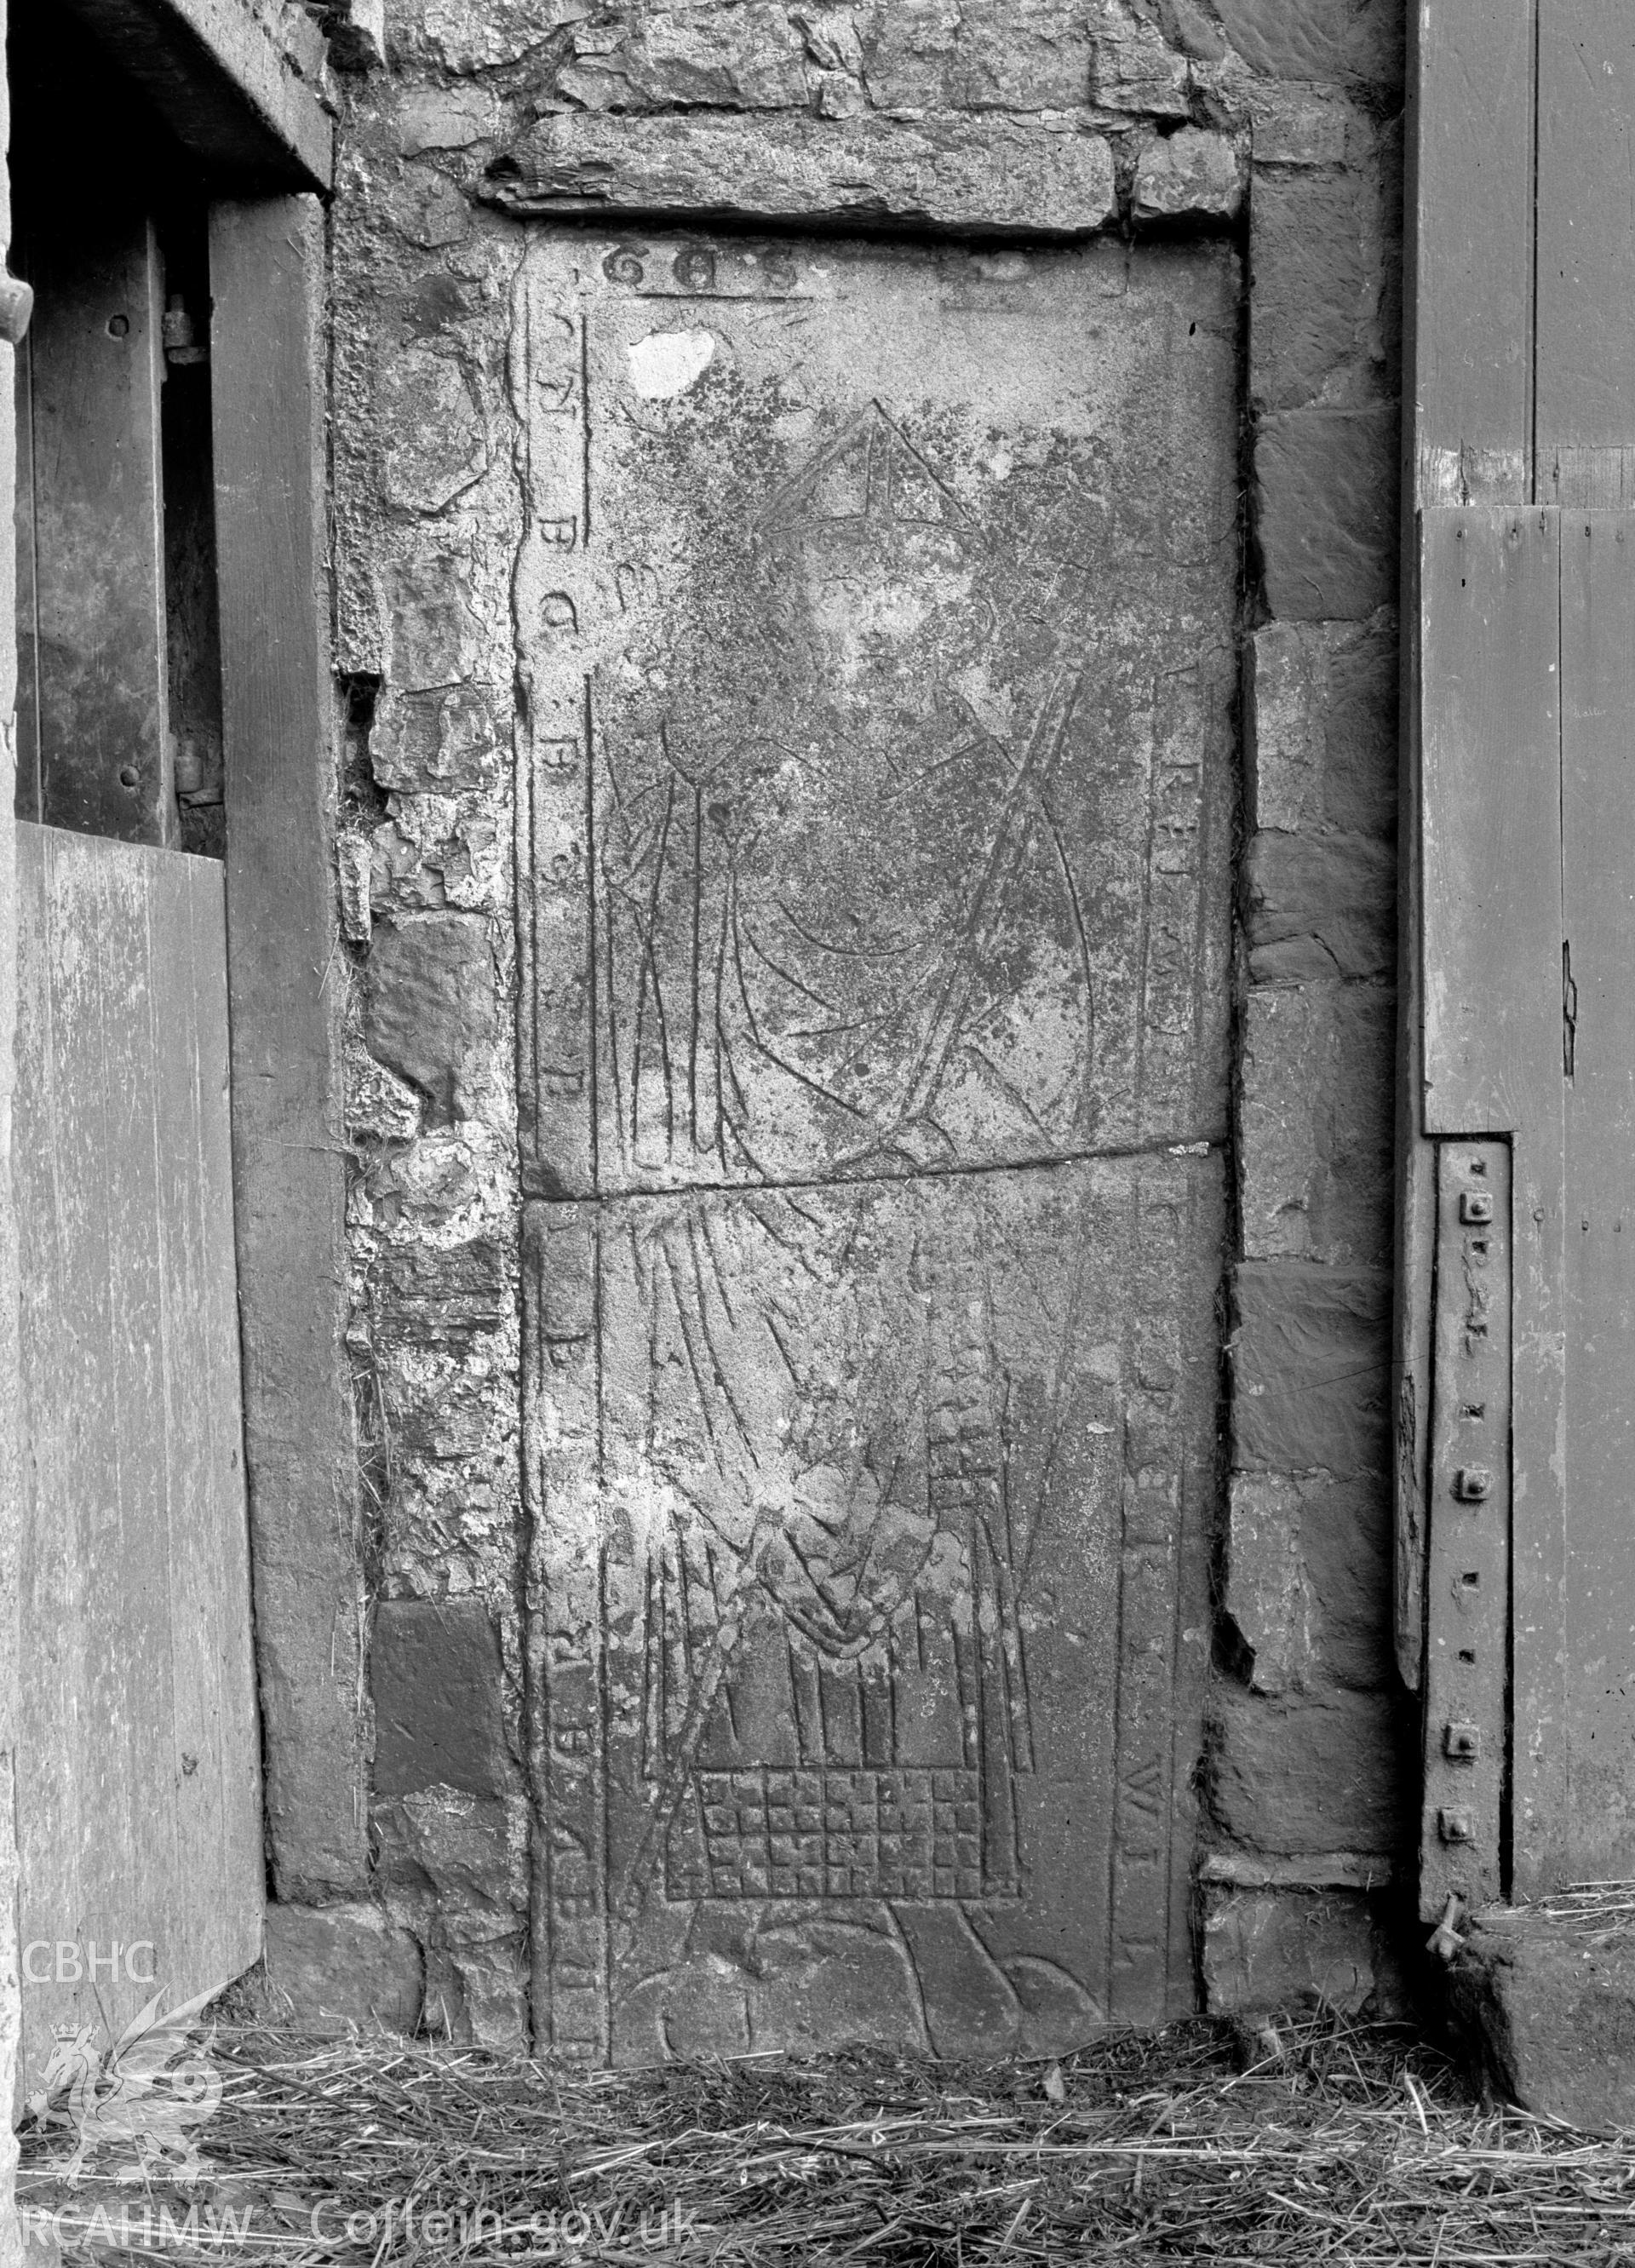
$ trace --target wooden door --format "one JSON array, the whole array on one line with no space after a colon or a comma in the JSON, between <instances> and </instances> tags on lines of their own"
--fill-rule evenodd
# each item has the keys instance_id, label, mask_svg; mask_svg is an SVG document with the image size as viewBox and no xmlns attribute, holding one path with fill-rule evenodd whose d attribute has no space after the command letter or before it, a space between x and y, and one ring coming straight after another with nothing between
<instances>
[{"instance_id":1,"label":"wooden door","mask_svg":"<svg viewBox=\"0 0 1635 2268\"><path fill-rule=\"evenodd\" d=\"M1453 1894L1469 1903L1531 1898L1575 1881L1635 1878L1635 1027L1628 979L1635 948L1635 233L1627 195L1635 107L1627 10L1616 0L1543 0L1509 11L1459 0L1416 15L1415 325L1409 593L1416 614L1405 841L1410 926L1404 1096L1403 1389L1399 1427L1403 1662L1411 1681L1425 1671L1425 1775L1420 1890L1427 1918Z\"/></svg>"},{"instance_id":2,"label":"wooden door","mask_svg":"<svg viewBox=\"0 0 1635 2268\"><path fill-rule=\"evenodd\" d=\"M1221 1243L1233 597L1234 269L1225 250L991 256L834 245L589 240L540 232L529 246L510 366L523 445L518 615L527 698L519 759L532 1758L541 1804L535 2003L555 2052L592 2061L873 2041L944 2054L1061 2048L1104 2023L1155 2021L1193 2005L1189 1888L1205 1634Z\"/></svg>"},{"instance_id":3,"label":"wooden door","mask_svg":"<svg viewBox=\"0 0 1635 2268\"><path fill-rule=\"evenodd\" d=\"M229 1119L226 944L222 861L185 853L175 768L176 722L197 695L199 622L180 616L177 545L166 546L166 471L174 512L210 489L208 472L167 461L164 385L209 387L196 357L167 372L160 332L167 279L153 212L135 194L100 191L83 212L40 196L24 149L18 261L37 288L37 310L19 378L19 1009L14 1159L21 1241L24 1499L19 1779L26 2090L36 2086L55 2024L118 2028L158 1989L168 2005L231 1980L258 1957L262 1901L259 1740L253 1677Z\"/></svg>"}]
</instances>

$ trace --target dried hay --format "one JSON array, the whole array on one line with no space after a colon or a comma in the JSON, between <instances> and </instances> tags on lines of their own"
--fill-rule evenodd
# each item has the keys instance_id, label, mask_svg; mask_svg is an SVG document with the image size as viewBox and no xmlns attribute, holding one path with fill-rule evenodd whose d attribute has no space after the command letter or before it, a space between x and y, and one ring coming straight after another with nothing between
<instances>
[{"instance_id":1,"label":"dried hay","mask_svg":"<svg viewBox=\"0 0 1635 2268\"><path fill-rule=\"evenodd\" d=\"M1099 2042L1055 2065L949 2066L861 2055L807 2064L767 2059L593 2075L426 2041L307 2039L254 2026L218 2028L210 2051L225 2081L222 2104L201 2136L210 2168L195 2190L158 2192L99 2171L73 2192L60 2222L63 2259L232 2260L311 2268L393 2262L783 2264L859 2262L879 2268L1049 2261L1387 2262L1442 2268L1635 2261L1635 2154L1629 2140L1588 2139L1533 2117L1474 2105L1449 2065L1407 2031L1320 2018L1244 2034L1204 2020ZM63 2138L40 2127L25 2133L19 2193L36 2207L64 2198L45 2169Z\"/></svg>"}]
</instances>

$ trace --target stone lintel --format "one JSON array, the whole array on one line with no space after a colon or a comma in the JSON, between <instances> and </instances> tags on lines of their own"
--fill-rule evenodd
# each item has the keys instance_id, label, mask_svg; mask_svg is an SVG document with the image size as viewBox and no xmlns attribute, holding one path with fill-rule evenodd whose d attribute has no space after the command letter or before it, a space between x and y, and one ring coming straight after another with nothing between
<instances>
[{"instance_id":1,"label":"stone lintel","mask_svg":"<svg viewBox=\"0 0 1635 2268\"><path fill-rule=\"evenodd\" d=\"M795 221L806 226L896 224L993 235L1076 238L1104 229L1118 214L1109 142L1065 122L1060 128L984 119L844 122L799 116L731 120L586 115L553 115L534 126L490 170L485 197L517 215Z\"/></svg>"}]
</instances>

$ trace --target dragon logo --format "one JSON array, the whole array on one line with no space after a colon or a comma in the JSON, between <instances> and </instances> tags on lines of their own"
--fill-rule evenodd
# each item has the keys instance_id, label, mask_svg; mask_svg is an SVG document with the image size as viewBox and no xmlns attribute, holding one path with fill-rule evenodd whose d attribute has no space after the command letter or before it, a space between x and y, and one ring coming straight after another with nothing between
<instances>
[{"instance_id":1,"label":"dragon logo","mask_svg":"<svg viewBox=\"0 0 1635 2268\"><path fill-rule=\"evenodd\" d=\"M70 2187L77 2185L92 2157L106 2151L114 2161L119 2182L165 2179L191 2185L208 2166L191 2132L211 2117L222 2101L222 2077L208 2058L209 2038L199 2037L198 2014L219 1988L212 1988L161 2016L162 1990L143 2008L105 2054L97 2045L95 2026L60 2029L44 2073L44 2087L28 2098L27 2109L41 2124L67 2126L74 2136L74 2147L50 2168Z\"/></svg>"}]
</instances>

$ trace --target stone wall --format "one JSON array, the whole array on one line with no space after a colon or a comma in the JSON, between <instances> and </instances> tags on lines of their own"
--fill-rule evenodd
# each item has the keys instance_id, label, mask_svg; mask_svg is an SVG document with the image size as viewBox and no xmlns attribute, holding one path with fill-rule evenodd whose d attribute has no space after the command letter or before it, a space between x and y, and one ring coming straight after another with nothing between
<instances>
[{"instance_id":1,"label":"stone wall","mask_svg":"<svg viewBox=\"0 0 1635 2268\"><path fill-rule=\"evenodd\" d=\"M1209 1784L1222 1847L1205 1866L1204 1977L1211 2005L1257 2004L1314 1984L1350 2007L1389 1977L1380 1931L1392 1902L1369 1894L1410 1866L1418 1758L1392 1660L1388 1435L1395 1038L1397 436L1400 356L1402 25L1392 9L1256 4L1220 10L1242 52L1288 106L1255 132L1249 208L1248 391L1254 501L1249 631L1244 653L1245 826L1241 905L1238 1083L1239 1248L1234 1297L1230 1499L1224 1547L1224 1673L1218 1683Z\"/></svg>"},{"instance_id":2,"label":"stone wall","mask_svg":"<svg viewBox=\"0 0 1635 2268\"><path fill-rule=\"evenodd\" d=\"M511 576L520 538L508 350L524 214L631 213L1000 235L1249 232L1247 392L1254 448L1242 699L1247 762L1238 958L1240 1205L1234 1329L1232 1477L1210 1753L1202 1967L1212 2006L1253 2006L1312 1988L1357 2005L1374 1986L1369 1889L1399 1864L1410 1775L1389 1681L1387 1400L1392 1042L1397 187L1402 23L1388 0L835 0L595 8L589 0L389 0L384 15L356 2L320 10L347 91L332 227L336 647L345 712L336 869L348 983L353 1329L369 1554L376 1906L273 1911L271 1977L309 2005L401 2014L423 1986L430 2021L501 2045L527 2037L528 1815L523 1723L515 921L510 747L517 665Z\"/></svg>"}]
</instances>

